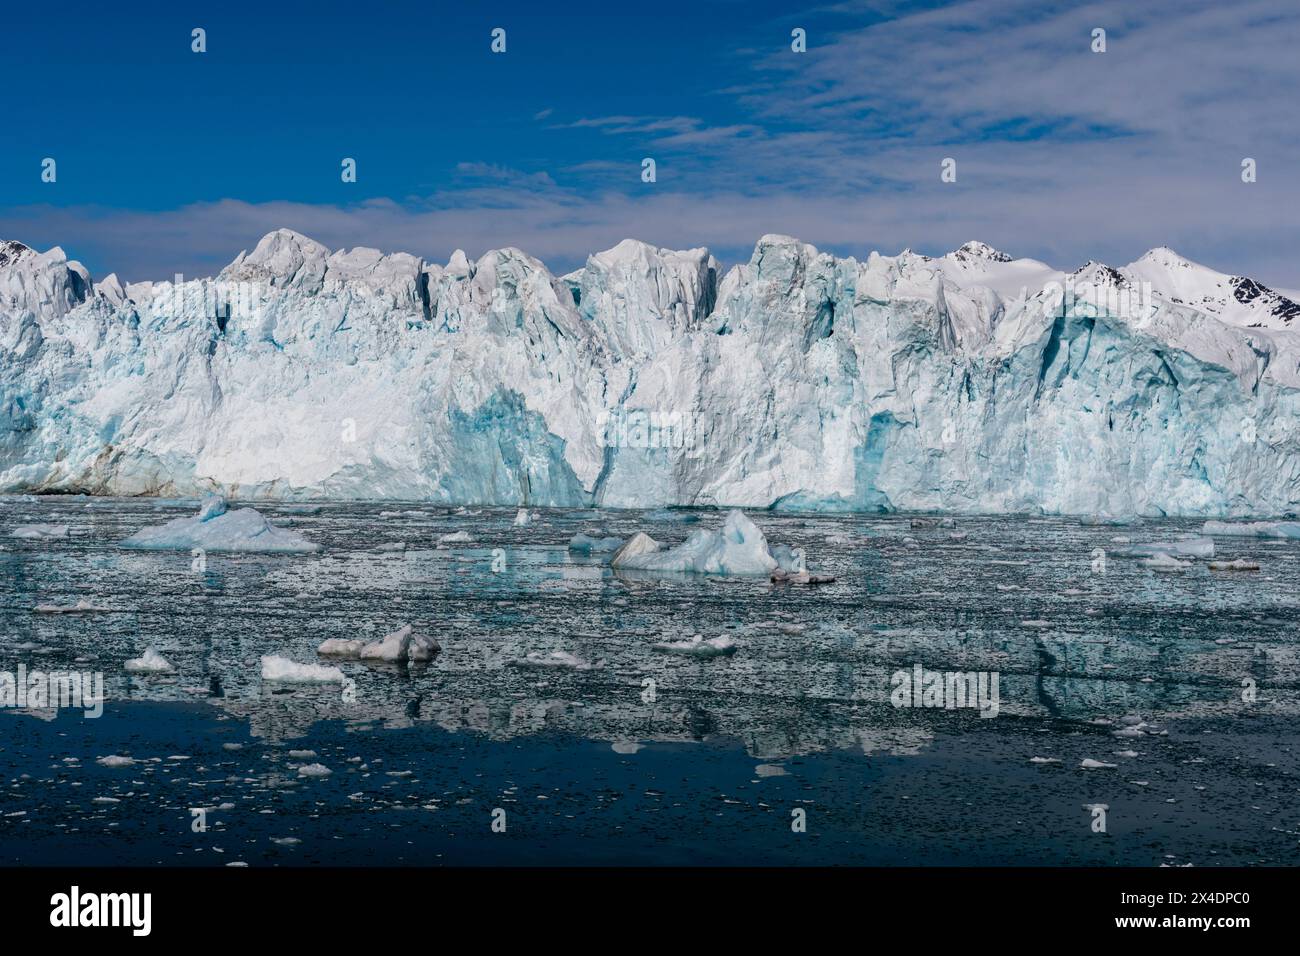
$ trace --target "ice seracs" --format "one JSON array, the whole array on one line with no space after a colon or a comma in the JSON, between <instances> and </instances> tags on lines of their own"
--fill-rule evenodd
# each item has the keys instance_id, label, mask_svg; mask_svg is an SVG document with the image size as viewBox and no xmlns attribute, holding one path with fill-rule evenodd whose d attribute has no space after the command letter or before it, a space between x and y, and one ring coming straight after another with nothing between
<instances>
[{"instance_id":1,"label":"ice seracs","mask_svg":"<svg viewBox=\"0 0 1300 956\"><path fill-rule=\"evenodd\" d=\"M212 494L204 499L197 516L177 518L162 525L142 529L120 543L120 547L143 550L187 550L198 549L210 552L312 553L320 550L321 546L292 531L272 526L261 513L249 507L228 512L224 498Z\"/></svg>"},{"instance_id":2,"label":"ice seracs","mask_svg":"<svg viewBox=\"0 0 1300 956\"><path fill-rule=\"evenodd\" d=\"M285 228L269 234L214 278L123 284L111 276L97 283L59 248L40 253L16 242L0 243L0 430L0 491L182 496L213 490L242 499L393 499L520 508L693 506L874 511L893 510L1266 518L1300 511L1300 451L1285 439L1300 426L1300 338L1294 299L1247 276L1223 274L1160 248L1123 267L1096 263L1068 272L973 241L943 256L871 254L862 260L836 257L789 236L763 235L749 258L725 272L705 249L668 250L631 240L590 256L582 268L559 279L521 249L492 250L474 260L458 252L444 265L370 248L335 250Z\"/></svg>"}]
</instances>

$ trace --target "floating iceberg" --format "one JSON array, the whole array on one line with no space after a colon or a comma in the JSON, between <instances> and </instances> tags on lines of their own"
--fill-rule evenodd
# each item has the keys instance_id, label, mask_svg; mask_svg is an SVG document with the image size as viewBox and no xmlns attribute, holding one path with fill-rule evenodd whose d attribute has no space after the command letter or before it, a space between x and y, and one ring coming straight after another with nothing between
<instances>
[{"instance_id":1,"label":"floating iceberg","mask_svg":"<svg viewBox=\"0 0 1300 956\"><path fill-rule=\"evenodd\" d=\"M1205 535L1240 536L1292 539L1300 539L1300 522L1290 521L1271 522L1267 521L1236 523L1210 520L1205 523L1202 530Z\"/></svg>"},{"instance_id":2,"label":"floating iceberg","mask_svg":"<svg viewBox=\"0 0 1300 956\"><path fill-rule=\"evenodd\" d=\"M132 766L138 761L128 756L116 755L107 755L96 759L96 763L102 766L113 768L120 768Z\"/></svg>"},{"instance_id":3,"label":"floating iceberg","mask_svg":"<svg viewBox=\"0 0 1300 956\"><path fill-rule=\"evenodd\" d=\"M169 673L174 671L174 667L153 648L149 647L141 657L127 660L124 665L124 669L130 673L150 674Z\"/></svg>"},{"instance_id":4,"label":"floating iceberg","mask_svg":"<svg viewBox=\"0 0 1300 956\"><path fill-rule=\"evenodd\" d=\"M603 536L599 534L591 535L583 532L573 535L568 544L568 550L581 553L596 553L615 552L623 545L623 539L616 536Z\"/></svg>"},{"instance_id":5,"label":"floating iceberg","mask_svg":"<svg viewBox=\"0 0 1300 956\"><path fill-rule=\"evenodd\" d=\"M278 655L266 655L261 658L261 676L263 680L285 683L342 683L346 677L339 668L313 664L302 664Z\"/></svg>"},{"instance_id":6,"label":"floating iceberg","mask_svg":"<svg viewBox=\"0 0 1300 956\"><path fill-rule=\"evenodd\" d=\"M178 518L159 526L144 528L120 543L120 547L144 550L186 550L199 549L210 552L311 553L321 550L321 546L294 532L272 526L262 514L249 507L227 512L225 499L218 496L208 496L203 502L197 515L189 518Z\"/></svg>"},{"instance_id":7,"label":"floating iceberg","mask_svg":"<svg viewBox=\"0 0 1300 956\"><path fill-rule=\"evenodd\" d=\"M517 513L514 522L514 526L526 526L531 522L532 517L526 509L520 509Z\"/></svg>"},{"instance_id":8,"label":"floating iceberg","mask_svg":"<svg viewBox=\"0 0 1300 956\"><path fill-rule=\"evenodd\" d=\"M46 524L29 524L15 527L10 533L11 537L15 538L33 540L41 540L65 538L69 536L69 529L68 525Z\"/></svg>"},{"instance_id":9,"label":"floating iceberg","mask_svg":"<svg viewBox=\"0 0 1300 956\"><path fill-rule=\"evenodd\" d=\"M779 566L769 549L762 531L738 509L729 512L720 531L694 530L681 545L666 549L643 533L638 533L616 552L610 562L613 568L667 572L684 572L732 575L768 575Z\"/></svg>"},{"instance_id":10,"label":"floating iceberg","mask_svg":"<svg viewBox=\"0 0 1300 956\"><path fill-rule=\"evenodd\" d=\"M1154 557L1159 554L1173 557L1196 558L1213 558L1215 554L1215 547L1212 539L1205 537L1200 537L1181 540L1133 545L1127 549L1127 554L1136 557Z\"/></svg>"},{"instance_id":11,"label":"floating iceberg","mask_svg":"<svg viewBox=\"0 0 1300 956\"><path fill-rule=\"evenodd\" d=\"M360 648L357 656L364 661L379 661L388 663L421 662L431 660L440 650L440 646L433 638L415 633L412 626L408 624L376 641L372 642Z\"/></svg>"}]
</instances>

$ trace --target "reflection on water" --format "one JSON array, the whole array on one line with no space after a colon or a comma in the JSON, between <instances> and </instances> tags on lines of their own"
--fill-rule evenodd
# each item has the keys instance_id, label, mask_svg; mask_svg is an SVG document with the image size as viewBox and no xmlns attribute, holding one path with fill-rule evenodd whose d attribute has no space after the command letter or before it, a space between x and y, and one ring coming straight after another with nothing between
<instances>
[{"instance_id":1,"label":"reflection on water","mask_svg":"<svg viewBox=\"0 0 1300 956\"><path fill-rule=\"evenodd\" d=\"M204 572L194 571L190 554L122 551L115 543L144 526L194 512L192 503L70 498L0 500L0 660L48 669L102 670L110 700L207 700L249 721L254 735L275 741L305 734L322 717L397 728L426 722L500 739L557 731L614 744L734 737L757 759L854 748L866 753L918 753L938 736L970 729L978 712L896 709L889 702L891 674L918 664L936 670L998 672L1001 722L1043 717L1069 722L1144 720L1152 728L1173 717L1247 713L1286 718L1297 711L1297 580L1300 544L1219 538L1219 556L1257 559L1259 573L1210 572L1203 563L1175 572L1154 571L1118 554L1128 545L1197 531L1195 522L1165 521L1129 526L1086 526L1073 519L963 518L950 527L897 516L821 516L751 513L772 542L804 547L811 571L835 575L836 584L811 589L745 579L614 573L600 559L569 553L565 544L578 531L626 536L639 529L668 544L684 538L697 514L708 525L722 521L715 513L533 511L534 522L516 528L514 508L460 513L418 506L324 504L317 515L269 504L259 510L325 546L321 554L300 556L208 555ZM281 687L260 682L258 659L271 652L309 663L326 638L378 637L406 621L435 636L444 650L430 666L407 671L340 664L355 684L354 701L334 687ZM696 635L733 637L738 653L706 660L655 652L652 644ZM121 665L152 645L178 669L169 677L128 676ZM517 667L529 652L566 651L596 666L589 670ZM44 542L9 538L10 527L35 521L69 524L71 538ZM86 597L114 613L36 615L35 604L73 604ZM440 536L463 531L473 540L438 546Z\"/></svg>"}]
</instances>

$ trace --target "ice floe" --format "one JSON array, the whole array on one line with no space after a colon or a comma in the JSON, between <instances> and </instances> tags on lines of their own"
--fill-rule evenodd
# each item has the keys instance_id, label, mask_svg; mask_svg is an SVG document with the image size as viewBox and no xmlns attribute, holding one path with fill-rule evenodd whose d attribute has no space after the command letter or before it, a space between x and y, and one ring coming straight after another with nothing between
<instances>
[{"instance_id":1,"label":"ice floe","mask_svg":"<svg viewBox=\"0 0 1300 956\"><path fill-rule=\"evenodd\" d=\"M294 532L272 526L262 514L251 508L228 511L223 497L211 495L205 498L197 515L174 519L162 525L144 528L122 542L120 547L144 550L187 550L198 549L211 552L244 552L309 553L319 551L322 547Z\"/></svg>"},{"instance_id":2,"label":"ice floe","mask_svg":"<svg viewBox=\"0 0 1300 956\"><path fill-rule=\"evenodd\" d=\"M44 540L65 538L69 537L69 526L65 525L36 523L17 526L11 530L10 536L14 538L32 540Z\"/></svg>"},{"instance_id":3,"label":"ice floe","mask_svg":"<svg viewBox=\"0 0 1300 956\"><path fill-rule=\"evenodd\" d=\"M1215 546L1213 540L1207 537L1196 537L1181 540L1133 545L1127 549L1127 554L1136 557L1153 557L1158 554L1181 558L1213 558L1215 554Z\"/></svg>"},{"instance_id":4,"label":"ice floe","mask_svg":"<svg viewBox=\"0 0 1300 956\"><path fill-rule=\"evenodd\" d=\"M1207 535L1262 537L1290 539L1300 539L1300 522L1292 521L1264 521L1235 523L1211 520L1204 523L1202 532Z\"/></svg>"}]
</instances>

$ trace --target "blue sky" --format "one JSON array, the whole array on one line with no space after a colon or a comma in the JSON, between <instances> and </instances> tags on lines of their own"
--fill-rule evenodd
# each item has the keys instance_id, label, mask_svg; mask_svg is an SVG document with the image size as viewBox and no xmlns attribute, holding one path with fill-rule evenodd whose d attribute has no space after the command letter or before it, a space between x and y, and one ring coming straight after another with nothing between
<instances>
[{"instance_id":1,"label":"blue sky","mask_svg":"<svg viewBox=\"0 0 1300 956\"><path fill-rule=\"evenodd\" d=\"M289 225L333 247L368 245L444 259L458 246L474 257L495 246L517 245L563 272L628 235L673 248L706 245L727 262L746 257L760 234L783 231L840 254L894 253L906 247L938 255L973 237L1071 269L1091 258L1122 265L1156 244L1283 288L1299 288L1300 131L1294 95L1300 87L1300 4L1287 0L1066 3L976 0L960 3L771 3L760 0L632 3L235 3L28 4L5 10L0 56L10 80L0 121L0 234L43 249L58 243L100 275L114 270L129 280L212 273L271 229ZM190 30L207 29L208 53L191 53ZM357 159L358 182L340 182L341 158ZM58 160L58 182L40 182L42 158ZM508 31L505 55L488 49L494 26ZM789 50L794 27L808 31L808 53ZM1241 183L1243 157L1258 161L1258 182ZM957 159L957 183L939 181L944 157ZM1092 28L1107 29L1107 52L1090 52ZM656 159L658 182L641 182L642 158Z\"/></svg>"}]
</instances>

